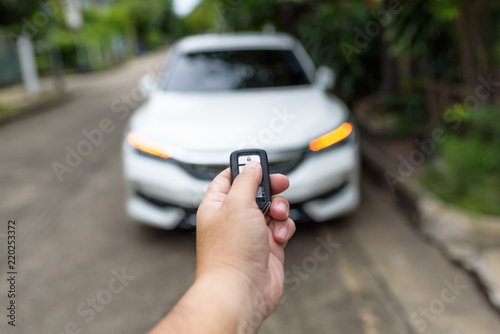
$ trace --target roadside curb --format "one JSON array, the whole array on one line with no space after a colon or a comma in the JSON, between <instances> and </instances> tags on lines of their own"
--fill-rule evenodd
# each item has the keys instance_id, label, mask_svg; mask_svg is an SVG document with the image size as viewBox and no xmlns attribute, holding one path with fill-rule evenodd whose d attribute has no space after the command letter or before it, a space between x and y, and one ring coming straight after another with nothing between
<instances>
[{"instance_id":1,"label":"roadside curb","mask_svg":"<svg viewBox=\"0 0 500 334\"><path fill-rule=\"evenodd\" d=\"M491 305L500 311L500 218L468 212L452 205L446 203L421 187L415 179L407 178L403 182L399 182L391 189L395 199L400 203L404 212L412 223L451 260L474 275L488 296ZM378 183L389 188L385 175L388 171L397 175L397 163L386 153L369 142L362 139L361 146L363 165L370 175Z\"/></svg>"},{"instance_id":2,"label":"roadside curb","mask_svg":"<svg viewBox=\"0 0 500 334\"><path fill-rule=\"evenodd\" d=\"M61 93L55 94L45 100L37 101L23 105L14 107L8 111L8 114L0 119L0 127L1 127L34 114L43 112L64 104L71 101L75 98L75 94L68 92Z\"/></svg>"}]
</instances>

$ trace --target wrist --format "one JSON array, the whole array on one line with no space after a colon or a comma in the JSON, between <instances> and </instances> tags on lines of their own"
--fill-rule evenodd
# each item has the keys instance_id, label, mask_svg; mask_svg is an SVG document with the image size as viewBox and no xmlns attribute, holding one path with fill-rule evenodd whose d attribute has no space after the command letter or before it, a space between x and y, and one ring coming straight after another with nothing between
<instances>
[{"instance_id":1,"label":"wrist","mask_svg":"<svg viewBox=\"0 0 500 334\"><path fill-rule=\"evenodd\" d=\"M220 333L220 324L224 323L224 329L229 333L256 333L264 320L263 312L259 311L259 300L261 300L261 294L255 286L243 277L233 273L233 275L224 272L218 273L206 273L198 275L191 289L194 295L198 296L201 303L206 303L204 309L210 312L215 330L214 333Z\"/></svg>"},{"instance_id":2,"label":"wrist","mask_svg":"<svg viewBox=\"0 0 500 334\"><path fill-rule=\"evenodd\" d=\"M151 334L162 333L196 333L217 334L224 333L251 334L257 332L265 318L262 312L258 311L256 296L261 295L246 282L226 273L212 273L198 274L194 283L164 320L150 332Z\"/></svg>"}]
</instances>

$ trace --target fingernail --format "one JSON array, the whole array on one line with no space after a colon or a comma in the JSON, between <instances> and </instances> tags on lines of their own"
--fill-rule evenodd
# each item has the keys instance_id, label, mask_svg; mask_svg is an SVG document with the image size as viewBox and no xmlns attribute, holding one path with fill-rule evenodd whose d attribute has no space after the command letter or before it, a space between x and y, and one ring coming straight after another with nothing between
<instances>
[{"instance_id":1,"label":"fingernail","mask_svg":"<svg viewBox=\"0 0 500 334\"><path fill-rule=\"evenodd\" d=\"M251 161L247 163L243 169L243 171L248 169L255 168L259 165L259 162L255 161Z\"/></svg>"},{"instance_id":2,"label":"fingernail","mask_svg":"<svg viewBox=\"0 0 500 334\"><path fill-rule=\"evenodd\" d=\"M281 202L280 201L277 205L277 208L284 212L288 217L288 207L285 203Z\"/></svg>"},{"instance_id":3,"label":"fingernail","mask_svg":"<svg viewBox=\"0 0 500 334\"><path fill-rule=\"evenodd\" d=\"M282 226L280 228L279 226L278 233L277 231L278 236L284 240L286 240L288 236L288 232L286 228Z\"/></svg>"}]
</instances>

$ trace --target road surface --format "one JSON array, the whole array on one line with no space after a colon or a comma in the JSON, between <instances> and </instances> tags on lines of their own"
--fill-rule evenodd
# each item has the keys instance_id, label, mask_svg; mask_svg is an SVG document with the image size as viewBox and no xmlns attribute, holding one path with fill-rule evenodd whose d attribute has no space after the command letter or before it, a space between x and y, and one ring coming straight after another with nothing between
<instances>
[{"instance_id":1,"label":"road surface","mask_svg":"<svg viewBox=\"0 0 500 334\"><path fill-rule=\"evenodd\" d=\"M69 77L66 85L77 94L72 102L15 122L0 128L0 310L0 333L144 333L171 309L193 280L195 267L195 231L162 231L140 228L124 215L120 157L120 143L125 123L122 113L112 112L118 106L133 109L137 104L137 82L140 77L156 70L163 58L162 53L155 53L104 72ZM286 271L285 298L278 311L265 322L260 333L302 333L397 334L416 333L483 334L500 333L500 320L470 277L448 261L413 229L390 195L363 176L363 204L356 214L344 219L317 225L301 225L286 250ZM10 284L7 263L7 222L14 218L16 222L15 328L8 324ZM65 161L69 151L78 147L94 129L106 129L90 148L85 146L88 156L73 159L70 167Z\"/></svg>"}]
</instances>

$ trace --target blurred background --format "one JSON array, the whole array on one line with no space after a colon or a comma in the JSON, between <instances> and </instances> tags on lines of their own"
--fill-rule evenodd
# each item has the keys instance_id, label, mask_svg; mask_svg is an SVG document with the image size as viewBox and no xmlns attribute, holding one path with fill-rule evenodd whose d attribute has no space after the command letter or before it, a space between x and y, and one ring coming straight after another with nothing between
<instances>
[{"instance_id":1,"label":"blurred background","mask_svg":"<svg viewBox=\"0 0 500 334\"><path fill-rule=\"evenodd\" d=\"M126 102L143 76L158 73L170 45L179 38L193 34L244 31L286 32L299 39L317 67L324 64L334 70L336 84L330 93L345 101L357 122L361 135L363 202L355 214L322 224L302 224L287 250L285 298L278 311L264 325L262 333L495 333L500 331L500 157L500 3L492 0L329 0L0 0L0 253L2 278L7 272L7 220L17 220L18 290L16 327L10 326L5 319L0 323L1 333L86 333L147 331L172 307L194 278L195 252L193 230L163 231L138 227L124 214L120 154L125 118L118 118L112 109L116 102ZM63 161L70 148L82 141L82 131L98 128L102 118L111 119L112 128L84 159L66 168L63 180L54 173L54 162ZM0 283L3 311L7 306L7 282ZM114 277L124 284L116 294L109 284ZM320 259L314 256L319 246L330 256ZM127 103L133 111L142 99ZM453 295L453 301L443 297L444 289Z\"/></svg>"}]
</instances>

